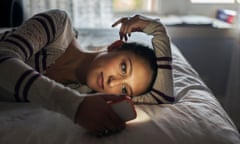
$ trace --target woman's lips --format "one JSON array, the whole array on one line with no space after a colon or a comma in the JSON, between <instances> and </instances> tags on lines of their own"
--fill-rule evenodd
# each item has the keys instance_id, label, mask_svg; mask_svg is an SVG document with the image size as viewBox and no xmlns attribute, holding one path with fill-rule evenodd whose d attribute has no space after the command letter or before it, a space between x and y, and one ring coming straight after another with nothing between
<instances>
[{"instance_id":1,"label":"woman's lips","mask_svg":"<svg viewBox=\"0 0 240 144\"><path fill-rule=\"evenodd\" d=\"M103 72L101 72L98 77L97 80L97 84L99 88L104 89L104 84L103 83L104 81L103 76Z\"/></svg>"}]
</instances>

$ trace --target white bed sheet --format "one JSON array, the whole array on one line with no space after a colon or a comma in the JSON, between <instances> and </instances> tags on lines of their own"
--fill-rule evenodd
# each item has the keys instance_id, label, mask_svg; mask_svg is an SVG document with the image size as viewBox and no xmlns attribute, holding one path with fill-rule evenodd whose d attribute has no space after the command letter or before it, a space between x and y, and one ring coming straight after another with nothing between
<instances>
[{"instance_id":1,"label":"white bed sheet","mask_svg":"<svg viewBox=\"0 0 240 144\"><path fill-rule=\"evenodd\" d=\"M100 138L89 135L84 129L74 124L67 118L60 114L49 111L35 105L24 103L14 103L0 102L0 144L13 144L18 143L31 144L35 143L44 144L73 144L77 143L90 144L100 143L107 144L161 144L215 144L240 144L240 136L234 124L231 120L208 88L199 77L197 73L189 64L176 47L172 44L174 75L175 94L177 97L177 102L174 104L152 105L137 105L136 107L138 118L129 122L125 130L117 134ZM82 30L80 38L83 47L90 47L100 45L105 45L118 38L116 31L108 30ZM134 40L145 40L149 45L150 41L146 36L135 34L138 36L131 38Z\"/></svg>"}]
</instances>

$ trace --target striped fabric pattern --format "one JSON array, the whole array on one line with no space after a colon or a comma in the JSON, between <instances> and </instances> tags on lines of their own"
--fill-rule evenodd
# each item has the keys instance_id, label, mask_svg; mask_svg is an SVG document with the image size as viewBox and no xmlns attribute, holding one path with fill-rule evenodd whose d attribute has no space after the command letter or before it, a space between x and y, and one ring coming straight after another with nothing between
<instances>
[{"instance_id":1,"label":"striped fabric pattern","mask_svg":"<svg viewBox=\"0 0 240 144\"><path fill-rule=\"evenodd\" d=\"M40 74L35 72L32 70L28 70L24 72L19 78L15 86L15 95L16 101L21 102L29 102L28 98L27 100L28 92L33 82L39 77L40 77Z\"/></svg>"},{"instance_id":2,"label":"striped fabric pattern","mask_svg":"<svg viewBox=\"0 0 240 144\"><path fill-rule=\"evenodd\" d=\"M47 53L45 49L42 49L42 50L35 54L34 63L35 65L34 66L36 71L41 72L45 71L47 68Z\"/></svg>"},{"instance_id":3,"label":"striped fabric pattern","mask_svg":"<svg viewBox=\"0 0 240 144\"><path fill-rule=\"evenodd\" d=\"M157 59L156 63L158 67L157 74L156 78L151 91L143 95L133 97L133 100L135 104L161 104L174 103L175 99L175 98L173 94L173 86L172 65L172 57L171 52L170 41L166 30L164 25L160 22L156 20L155 21L144 29L144 33L145 32L150 35L153 35L152 43Z\"/></svg>"},{"instance_id":4,"label":"striped fabric pattern","mask_svg":"<svg viewBox=\"0 0 240 144\"><path fill-rule=\"evenodd\" d=\"M63 53L75 35L70 19L65 11L59 10L50 10L34 16L25 22L20 27L12 29L0 34L0 87L9 93L9 99L15 99L19 102L31 102L42 106L47 109L61 113L68 117L74 121L76 111L83 98L81 94L54 81L49 79L42 74L47 68L50 65Z\"/></svg>"},{"instance_id":5,"label":"striped fabric pattern","mask_svg":"<svg viewBox=\"0 0 240 144\"><path fill-rule=\"evenodd\" d=\"M0 34L0 41L1 41L5 40L6 36L7 38L9 34L17 30L15 29L17 28L11 28L11 30L8 30Z\"/></svg>"},{"instance_id":6,"label":"striped fabric pattern","mask_svg":"<svg viewBox=\"0 0 240 144\"><path fill-rule=\"evenodd\" d=\"M27 21L23 25L18 28L14 28L8 31L7 31L0 35L0 41L1 49L5 47L5 48L13 51L22 56L21 58L25 61L28 61L33 56L35 60L35 66L33 66L36 71L32 69L26 70L23 74L19 74L19 78L16 82L14 90L16 101L21 102L26 102L30 101L27 98L28 92L33 82L39 77L40 77L40 73L36 72L41 72L40 69L43 71L47 68L46 64L47 58L46 51L44 47L54 40L63 30L57 33L55 28L58 28L60 23L64 24L64 21L66 21L66 13L59 11L54 11L54 10L47 13L41 13L33 17ZM6 61L12 57L2 56L0 60L0 64ZM60 15L57 17L53 16L55 15ZM64 28L63 26L59 31ZM41 55L41 60L40 58Z\"/></svg>"},{"instance_id":7,"label":"striped fabric pattern","mask_svg":"<svg viewBox=\"0 0 240 144\"><path fill-rule=\"evenodd\" d=\"M36 103L50 110L62 113L74 121L76 111L83 98L79 96L80 94L49 79L42 74L47 68L51 64L63 53L75 35L72 28L71 21L66 12L61 10L50 10L36 15L24 22L25 23L17 28L11 29L0 34L0 87L9 93L9 99L14 99L19 102L30 102ZM58 91L63 92L59 95Z\"/></svg>"},{"instance_id":8,"label":"striped fabric pattern","mask_svg":"<svg viewBox=\"0 0 240 144\"><path fill-rule=\"evenodd\" d=\"M54 40L55 34L56 34L56 30L54 24L54 22L50 16L46 14L43 13L41 14L36 15L34 18L31 19L38 21L40 24L41 22L41 24L45 31L47 39L47 41L46 45L49 44L50 41Z\"/></svg>"}]
</instances>

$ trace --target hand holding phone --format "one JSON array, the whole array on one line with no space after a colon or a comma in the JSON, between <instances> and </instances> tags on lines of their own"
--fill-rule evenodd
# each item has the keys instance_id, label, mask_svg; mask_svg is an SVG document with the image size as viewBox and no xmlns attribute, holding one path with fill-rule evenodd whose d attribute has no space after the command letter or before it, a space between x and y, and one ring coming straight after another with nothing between
<instances>
[{"instance_id":1,"label":"hand holding phone","mask_svg":"<svg viewBox=\"0 0 240 144\"><path fill-rule=\"evenodd\" d=\"M132 120L136 118L136 111L134 107L134 105L132 101L129 97L127 97L124 99L119 101L113 102L108 103L110 104L114 112L118 114L120 118L124 121L127 121Z\"/></svg>"}]
</instances>

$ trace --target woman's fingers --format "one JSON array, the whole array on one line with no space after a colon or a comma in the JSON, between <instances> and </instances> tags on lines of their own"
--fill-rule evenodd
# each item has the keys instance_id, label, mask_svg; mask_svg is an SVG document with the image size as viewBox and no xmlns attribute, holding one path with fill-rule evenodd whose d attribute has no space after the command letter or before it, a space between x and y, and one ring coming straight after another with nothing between
<instances>
[{"instance_id":1,"label":"woman's fingers","mask_svg":"<svg viewBox=\"0 0 240 144\"><path fill-rule=\"evenodd\" d=\"M121 19L117 20L114 24L113 22L112 27L114 27L119 24L121 23Z\"/></svg>"},{"instance_id":2,"label":"woman's fingers","mask_svg":"<svg viewBox=\"0 0 240 144\"><path fill-rule=\"evenodd\" d=\"M120 19L113 24L113 26L115 26L119 24L121 24L120 33L120 38L123 39L123 37L126 41L129 36L130 36L131 32L142 32L145 27L152 21L155 21L152 19L150 19L143 16L137 15L136 15L132 17L125 17Z\"/></svg>"},{"instance_id":3,"label":"woman's fingers","mask_svg":"<svg viewBox=\"0 0 240 144\"><path fill-rule=\"evenodd\" d=\"M122 18L121 18L114 23L113 22L112 27L114 27L119 24L127 21L128 20L130 19L128 17L124 17Z\"/></svg>"},{"instance_id":4,"label":"woman's fingers","mask_svg":"<svg viewBox=\"0 0 240 144\"><path fill-rule=\"evenodd\" d=\"M130 19L129 18L122 24L123 28L123 32L125 41L129 40L128 39L128 30L130 26Z\"/></svg>"},{"instance_id":5,"label":"woman's fingers","mask_svg":"<svg viewBox=\"0 0 240 144\"><path fill-rule=\"evenodd\" d=\"M115 22L112 26L113 27L114 27L119 24L121 24L120 30L119 33L120 40L123 40L123 38L126 42L128 39L128 27L129 27L128 23L130 19L129 17L124 17L120 19Z\"/></svg>"}]
</instances>

